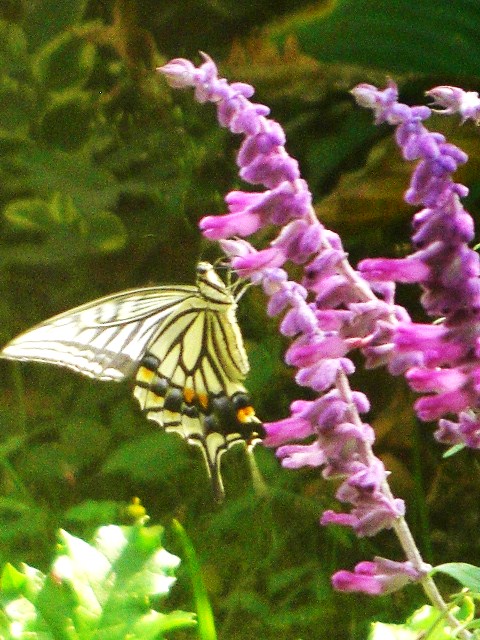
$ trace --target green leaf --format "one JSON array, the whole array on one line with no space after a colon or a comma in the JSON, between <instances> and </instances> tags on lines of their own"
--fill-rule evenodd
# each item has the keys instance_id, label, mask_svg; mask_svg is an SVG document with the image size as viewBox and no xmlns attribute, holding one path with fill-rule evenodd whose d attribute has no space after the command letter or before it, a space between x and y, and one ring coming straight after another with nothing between
<instances>
[{"instance_id":1,"label":"green leaf","mask_svg":"<svg viewBox=\"0 0 480 640\"><path fill-rule=\"evenodd\" d=\"M67 460L76 468L82 468L98 459L105 450L109 447L111 436L109 429L93 416L86 415L81 417L73 416L68 416L58 425L61 444Z\"/></svg>"},{"instance_id":2,"label":"green leaf","mask_svg":"<svg viewBox=\"0 0 480 640\"><path fill-rule=\"evenodd\" d=\"M127 231L123 223L118 216L109 211L104 211L96 214L89 220L88 229L88 241L91 247L103 253L107 253L119 250L124 247L127 241L128 237Z\"/></svg>"},{"instance_id":3,"label":"green leaf","mask_svg":"<svg viewBox=\"0 0 480 640\"><path fill-rule=\"evenodd\" d=\"M480 591L480 568L470 564L458 562L460 563L446 563L435 567L430 574L438 573L442 573L450 576L472 591L476 592Z\"/></svg>"},{"instance_id":4,"label":"green leaf","mask_svg":"<svg viewBox=\"0 0 480 640\"><path fill-rule=\"evenodd\" d=\"M50 261L62 261L87 252L95 252L108 253L122 248L127 240L127 232L121 220L111 212L105 211L88 216L81 214L70 196L63 196L59 193L54 193L49 203L37 198L16 200L8 204L5 209L5 217L14 230L42 234L28 247L6 247L2 256L4 260L24 263Z\"/></svg>"},{"instance_id":5,"label":"green leaf","mask_svg":"<svg viewBox=\"0 0 480 640\"><path fill-rule=\"evenodd\" d=\"M39 129L42 140L53 146L66 151L79 149L86 144L90 136L93 111L90 96L85 92L77 90L61 92L53 102L42 115Z\"/></svg>"},{"instance_id":6,"label":"green leaf","mask_svg":"<svg viewBox=\"0 0 480 640\"><path fill-rule=\"evenodd\" d=\"M27 41L24 31L16 24L0 19L0 64L3 73L14 73L21 69L25 68L28 62Z\"/></svg>"},{"instance_id":7,"label":"green leaf","mask_svg":"<svg viewBox=\"0 0 480 640\"><path fill-rule=\"evenodd\" d=\"M10 133L15 131L26 133L28 130L34 109L35 93L31 86L26 83L5 75L0 78L0 129Z\"/></svg>"},{"instance_id":8,"label":"green leaf","mask_svg":"<svg viewBox=\"0 0 480 640\"><path fill-rule=\"evenodd\" d=\"M181 560L164 550L161 544L162 527L146 527L140 523L132 527L105 526L97 530L92 546L64 531L60 531L60 547L48 577L35 573L36 589L27 588L33 577L31 568L25 566L21 573L8 566L3 575L6 580L2 593L5 615L16 638L28 633L30 638L65 640L104 638L110 640L162 638L165 632L195 626L194 614L183 612L162 613L152 608L151 599L167 595L175 579L174 572Z\"/></svg>"},{"instance_id":9,"label":"green leaf","mask_svg":"<svg viewBox=\"0 0 480 640\"><path fill-rule=\"evenodd\" d=\"M122 445L108 459L102 470L106 473L122 472L127 473L136 480L145 481L159 480L168 481L176 478L186 470L190 464L188 446L185 441L175 434L168 434L162 431L156 431Z\"/></svg>"},{"instance_id":10,"label":"green leaf","mask_svg":"<svg viewBox=\"0 0 480 640\"><path fill-rule=\"evenodd\" d=\"M14 227L20 230L33 231L48 231L52 224L51 205L45 201L37 198L30 199L22 199L11 202L5 207L4 214L5 219Z\"/></svg>"},{"instance_id":11,"label":"green leaf","mask_svg":"<svg viewBox=\"0 0 480 640\"><path fill-rule=\"evenodd\" d=\"M41 505L35 506L28 502L8 496L2 496L0 499L0 522L2 522L0 529L0 544L28 539L34 539L45 531L45 526L46 514Z\"/></svg>"},{"instance_id":12,"label":"green leaf","mask_svg":"<svg viewBox=\"0 0 480 640\"><path fill-rule=\"evenodd\" d=\"M16 569L8 562L4 567L0 578L0 582L3 594L8 597L17 596L22 593L27 581L27 579L25 575Z\"/></svg>"},{"instance_id":13,"label":"green leaf","mask_svg":"<svg viewBox=\"0 0 480 640\"><path fill-rule=\"evenodd\" d=\"M119 512L124 504L117 501L107 500L86 500L67 510L64 516L66 520L84 523L95 523L95 524L111 522L118 518Z\"/></svg>"},{"instance_id":14,"label":"green leaf","mask_svg":"<svg viewBox=\"0 0 480 640\"><path fill-rule=\"evenodd\" d=\"M68 31L62 33L48 43L36 53L33 66L33 71L36 78L46 89L58 91L70 87L81 87L86 84L93 69L95 60L95 47L81 38Z\"/></svg>"},{"instance_id":15,"label":"green leaf","mask_svg":"<svg viewBox=\"0 0 480 640\"><path fill-rule=\"evenodd\" d=\"M465 444L456 444L458 445L454 445L447 450L442 456L443 459L446 459L455 455L467 447L466 446Z\"/></svg>"},{"instance_id":16,"label":"green leaf","mask_svg":"<svg viewBox=\"0 0 480 640\"><path fill-rule=\"evenodd\" d=\"M42 0L42 2L27 4L28 10L25 22L25 25L29 38L30 45L35 48L48 41L57 34L78 23L84 14L87 3L87 0L70 0L67 2L59 2L56 0Z\"/></svg>"},{"instance_id":17,"label":"green leaf","mask_svg":"<svg viewBox=\"0 0 480 640\"><path fill-rule=\"evenodd\" d=\"M118 182L109 171L95 165L89 151L84 150L73 153L38 145L29 141L25 143L14 157L15 168L23 174L21 181L22 189L28 188L35 192L38 197L49 199L52 193L59 193L68 194L77 209L86 216L103 211L114 205L119 192Z\"/></svg>"},{"instance_id":18,"label":"green leaf","mask_svg":"<svg viewBox=\"0 0 480 640\"><path fill-rule=\"evenodd\" d=\"M8 599L16 598L21 595L29 599L35 598L42 588L45 577L44 574L36 569L25 564L22 564L22 571L19 571L9 563L6 563L2 572L0 583L2 596Z\"/></svg>"},{"instance_id":19,"label":"green leaf","mask_svg":"<svg viewBox=\"0 0 480 640\"><path fill-rule=\"evenodd\" d=\"M462 74L479 77L477 61L480 52L477 34L480 28L480 16L477 5L469 0L451 0L447 4L442 0L424 0L420 3L407 0L338 0L330 4L331 10L326 12L322 5L316 13L312 11L307 17L303 12L283 23L277 32L282 40L288 35L295 33L304 52L323 62L352 64L400 73ZM427 32L429 36L428 48L420 46Z\"/></svg>"}]
</instances>

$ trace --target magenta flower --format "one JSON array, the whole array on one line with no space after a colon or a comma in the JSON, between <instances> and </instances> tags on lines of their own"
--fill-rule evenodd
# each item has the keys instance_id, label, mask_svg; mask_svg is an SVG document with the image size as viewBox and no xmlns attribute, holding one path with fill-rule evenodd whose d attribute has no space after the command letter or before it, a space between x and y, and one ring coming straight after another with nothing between
<instances>
[{"instance_id":1,"label":"magenta flower","mask_svg":"<svg viewBox=\"0 0 480 640\"><path fill-rule=\"evenodd\" d=\"M480 417L473 412L460 412L458 423L444 419L439 421L439 427L435 434L436 439L440 442L451 445L461 445L465 444L470 447L475 448L480 448Z\"/></svg>"},{"instance_id":2,"label":"magenta flower","mask_svg":"<svg viewBox=\"0 0 480 640\"><path fill-rule=\"evenodd\" d=\"M421 571L415 568L411 562L399 562L377 557L373 562L365 561L356 565L354 572L340 571L334 574L332 581L336 589L347 592L362 592L368 595L384 595L399 590L409 583L418 581L432 568L425 564Z\"/></svg>"}]
</instances>

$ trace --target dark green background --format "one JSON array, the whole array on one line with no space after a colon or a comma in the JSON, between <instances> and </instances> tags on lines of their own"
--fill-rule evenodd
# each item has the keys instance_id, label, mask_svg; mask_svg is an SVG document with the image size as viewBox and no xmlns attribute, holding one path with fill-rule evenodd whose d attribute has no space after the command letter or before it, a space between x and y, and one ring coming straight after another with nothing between
<instances>
[{"instance_id":1,"label":"dark green background","mask_svg":"<svg viewBox=\"0 0 480 640\"><path fill-rule=\"evenodd\" d=\"M0 339L2 343L40 320L109 292L155 283L192 283L196 261L220 256L218 246L201 238L196 223L204 215L224 212L223 195L240 187L234 161L239 139L218 128L212 105L195 105L191 92L172 92L153 69L173 57L186 56L199 63L199 49L214 56L224 76L256 85L258 101L269 105L288 133L288 150L299 159L323 223L341 233L353 262L369 255L403 255L408 249L411 209L401 201L411 169L400 160L387 128L374 129L370 115L355 106L348 92L357 82L385 83L387 76L397 80L405 102L424 102L423 91L440 83L479 88L480 8L476 1L343 0L337 3L205 1L34 1L4 0L0 8ZM322 510L335 507L334 486L323 481L318 470L282 471L272 452L257 447L256 457L272 493L269 501L255 496L242 448L226 454L223 465L228 501L219 509L214 506L201 460L186 444L141 419L128 385L96 383L54 367L1 363L0 430L0 559L48 567L58 526L87 537L99 523L128 521L128 501L139 495L153 521L168 525L172 515L180 518L197 548L215 613L220 638L364 638L369 620L400 621L424 599L414 588L385 599L332 593L330 573L376 555L402 559L397 543L388 532L368 541L357 541L350 532L317 526ZM394 492L407 500L409 521L427 560L434 563L458 560L475 562L478 553L477 464L468 452L443 462L429 426L414 423L411 397L400 380L392 383L382 371L365 374L359 361L353 385L369 392L373 407L371 420L378 433L378 451L391 471ZM253 369L248 382L259 415L266 421L286 417L291 400L308 395L292 383L292 371L281 361L285 345L276 332L276 321L265 321L265 302L260 291L251 290L242 300L239 317ZM430 122L471 153L471 162L459 177L472 189L468 204L474 216L478 211L478 132L469 124L462 129L437 117ZM168 605L189 610L192 606L188 576L182 570ZM420 318L415 291L401 291L401 300ZM267 231L253 241L261 248L272 236Z\"/></svg>"}]
</instances>

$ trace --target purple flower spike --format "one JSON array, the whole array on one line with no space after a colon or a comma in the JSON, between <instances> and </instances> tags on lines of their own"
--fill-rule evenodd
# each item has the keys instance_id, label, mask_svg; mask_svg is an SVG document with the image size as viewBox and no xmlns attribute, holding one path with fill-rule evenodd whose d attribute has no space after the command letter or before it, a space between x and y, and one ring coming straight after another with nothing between
<instances>
[{"instance_id":1,"label":"purple flower spike","mask_svg":"<svg viewBox=\"0 0 480 640\"><path fill-rule=\"evenodd\" d=\"M306 466L321 467L323 477L338 480L337 499L349 505L350 513L324 512L321 522L351 527L358 536L372 536L385 529L394 528L410 562L397 563L381 559L358 565L354 573L340 572L333 577L336 588L373 594L387 593L422 577L425 571L404 521L405 503L393 497L387 483L388 472L373 453L374 431L359 415L369 410L367 398L349 387L348 376L355 370L349 352L360 348L369 366L387 365L391 373L406 373L412 386L425 394L416 404L417 414L427 419L459 412L458 422L442 420L436 437L449 443L480 443L477 409L480 405L480 368L475 365L480 353L480 260L465 244L473 238L473 223L459 200L468 190L453 181L451 174L468 159L460 149L448 143L443 135L428 131L424 125L432 110L423 106L412 107L399 103L397 87L392 81L384 91L363 83L352 92L359 103L373 110L376 122L396 126L396 139L404 159L417 162L405 199L423 208L413 219L413 254L405 258L364 260L356 271L351 267L339 236L325 228L316 218L308 185L301 179L298 163L285 151L285 133L278 123L268 118L269 108L252 102L253 87L220 78L214 62L203 54L204 63L198 69L186 60L177 59L159 69L174 88L193 87L197 101L215 104L220 125L243 137L237 159L240 175L247 183L264 185L265 190L254 192L235 191L226 196L227 214L203 219L199 226L206 237L219 240L237 274L261 286L268 297L268 315L283 314L279 332L294 339L286 355L287 363L297 368L296 381L320 395L314 400L293 402L289 418L265 424L265 445L275 447L284 467L295 469ZM437 326L413 324L406 310L395 304L395 283L420 285L423 292L422 302L429 315L443 317ZM446 109L462 111L465 118L477 113L474 99L467 110L463 96L444 89L431 96ZM272 225L282 227L270 244L259 249L243 239ZM301 284L290 280L284 266L288 262L304 266Z\"/></svg>"},{"instance_id":2,"label":"purple flower spike","mask_svg":"<svg viewBox=\"0 0 480 640\"><path fill-rule=\"evenodd\" d=\"M249 213L260 217L262 226L267 223L282 224L292 219L311 216L311 195L305 182L301 180L297 161L290 157L284 148L285 134L277 122L267 119L270 110L263 105L251 103L249 99L253 94L253 87L239 83L228 84L225 79L219 78L215 63L203 53L205 62L197 69L188 60L176 59L158 69L166 78L170 85L176 88L194 87L197 101L204 102L208 101L216 103L220 125L245 136L237 158L241 177L251 184L262 184L270 190L262 194L245 194L242 203L236 191L226 198L229 205L234 201L235 213L246 208L250 209ZM238 228L240 223L227 222L219 224L224 236L218 231L212 232L214 238L249 235L259 228L251 221L242 230ZM200 222L208 230L212 229L210 217L206 222Z\"/></svg>"},{"instance_id":3,"label":"purple flower spike","mask_svg":"<svg viewBox=\"0 0 480 640\"><path fill-rule=\"evenodd\" d=\"M413 389L431 394L419 399L414 406L421 420L434 420L449 414L461 416L458 422L442 419L437 435L438 440L456 441L463 436L465 444L477 443L477 438L466 425L472 421L464 417L480 408L480 388L477 382L477 346L480 336L480 257L468 244L474 237L474 223L463 207L460 198L468 194L466 187L453 181L452 173L469 158L463 151L446 141L443 135L428 131L423 124L429 109L398 105L395 86L391 82L385 91L381 91L370 85L360 85L353 92L359 103L374 110L376 122L388 122L397 126L396 139L404 158L418 161L404 199L411 204L423 205L423 209L415 215L413 222L413 242L415 250L411 255L400 260L383 259L365 260L358 266L360 271L367 279L420 284L423 290L421 301L428 315L442 318L439 325L423 325L404 320L390 325L385 337L390 333L390 345L373 343L367 347L372 363L382 362L382 351L392 373L405 373ZM480 102L478 94L444 86L435 88L428 92L439 112L445 114L459 113L463 121L469 118L479 122Z\"/></svg>"},{"instance_id":4,"label":"purple flower spike","mask_svg":"<svg viewBox=\"0 0 480 640\"><path fill-rule=\"evenodd\" d=\"M358 512L363 504L365 513L354 518L359 533L392 525L385 515L387 499L381 500L383 475L376 476L373 469L384 469L369 450L373 441L373 429L359 420L359 412L368 411L368 402L362 394L350 391L345 398L335 386L355 369L347 355L351 349L368 346L375 331L375 323L382 318L388 321L396 317L391 283L375 283L386 295L385 301L379 300L359 273L350 269L339 236L321 226L315 215L308 186L300 177L298 163L284 150L285 134L278 123L267 118L269 108L250 102L254 90L248 85L230 83L219 77L214 63L204 54L204 63L196 69L187 61L175 60L160 69L174 87L194 87L197 100L216 104L220 124L244 136L237 159L241 177L248 182L261 184L267 189L262 192L235 191L226 196L227 215L203 218L199 226L206 237L219 239L235 271L262 286L269 299L268 315L285 314L279 326L281 333L296 339L287 356L287 361L298 368L296 379L298 383L325 394L311 404L293 404L291 418L265 425L267 446L281 446L278 452L285 466L296 467L306 465L324 466L324 476L354 478L350 491L354 507ZM401 122L406 109L398 106L396 87L392 84L380 98L367 86L364 92L365 101L371 99L379 110L388 109L388 121ZM268 225L285 225L269 247L257 250L243 238ZM286 261L304 265L308 261L302 286L290 280L282 267ZM372 482L378 494L371 518L375 525L367 525L366 499L372 500ZM317 434L317 440L308 445L286 444ZM391 508L389 514L395 519L398 515L398 510ZM426 114L420 109L416 117L419 122ZM430 271L420 262L425 278ZM308 295L316 297L314 303L308 299Z\"/></svg>"}]
</instances>

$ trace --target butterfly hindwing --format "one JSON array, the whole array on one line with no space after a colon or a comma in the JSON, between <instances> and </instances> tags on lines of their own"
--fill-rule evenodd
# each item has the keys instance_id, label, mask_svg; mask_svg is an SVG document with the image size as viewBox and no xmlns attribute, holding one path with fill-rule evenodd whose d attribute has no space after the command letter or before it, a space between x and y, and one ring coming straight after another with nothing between
<instances>
[{"instance_id":1,"label":"butterfly hindwing","mask_svg":"<svg viewBox=\"0 0 480 640\"><path fill-rule=\"evenodd\" d=\"M212 309L202 299L195 308L179 310L176 318L170 317L160 328L141 362L136 375L134 394L147 418L156 421L168 431L178 433L190 443L201 448L211 475L216 496L219 500L223 494L223 485L219 471L221 455L231 446L237 442L249 440L261 430L261 426L250 405L250 400L242 382L248 370L248 364L237 325L222 316L231 309Z\"/></svg>"}]
</instances>

